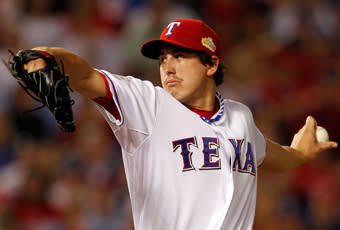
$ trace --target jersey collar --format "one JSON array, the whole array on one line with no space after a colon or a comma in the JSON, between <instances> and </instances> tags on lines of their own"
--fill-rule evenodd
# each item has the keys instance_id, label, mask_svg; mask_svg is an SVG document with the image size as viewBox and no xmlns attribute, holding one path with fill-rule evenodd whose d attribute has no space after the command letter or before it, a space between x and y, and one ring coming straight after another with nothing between
<instances>
[{"instance_id":1,"label":"jersey collar","mask_svg":"<svg viewBox=\"0 0 340 230\"><path fill-rule=\"evenodd\" d=\"M219 103L219 109L215 114L215 115L210 118L201 116L200 117L202 120L208 123L210 123L218 121L221 117L224 111L224 101L220 93L216 92L216 98L218 99Z\"/></svg>"}]
</instances>

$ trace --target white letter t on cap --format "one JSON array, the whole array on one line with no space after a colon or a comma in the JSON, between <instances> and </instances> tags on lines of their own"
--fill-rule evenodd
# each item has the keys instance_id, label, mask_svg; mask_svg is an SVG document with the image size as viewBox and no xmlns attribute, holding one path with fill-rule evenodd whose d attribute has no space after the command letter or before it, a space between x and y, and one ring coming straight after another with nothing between
<instances>
[{"instance_id":1,"label":"white letter t on cap","mask_svg":"<svg viewBox=\"0 0 340 230\"><path fill-rule=\"evenodd\" d=\"M166 34L165 35L165 36L169 36L172 35L172 31L175 27L176 26L180 26L181 24L181 22L172 22L166 27L169 28Z\"/></svg>"}]
</instances>

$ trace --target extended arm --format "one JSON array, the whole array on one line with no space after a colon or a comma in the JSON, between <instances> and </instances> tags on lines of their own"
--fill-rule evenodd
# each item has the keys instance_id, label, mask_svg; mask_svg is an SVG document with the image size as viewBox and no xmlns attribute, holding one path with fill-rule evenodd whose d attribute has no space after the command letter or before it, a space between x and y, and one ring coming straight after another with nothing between
<instances>
[{"instance_id":1,"label":"extended arm","mask_svg":"<svg viewBox=\"0 0 340 230\"><path fill-rule=\"evenodd\" d=\"M56 58L58 64L61 69L63 68L65 72L69 77L69 84L72 89L85 96L92 99L105 96L106 92L105 83L99 73L92 67L81 57L63 48L53 47L35 47L34 50L38 50L46 52L52 55ZM45 62L41 59L30 61L25 68L26 68L28 72L31 72L45 67Z\"/></svg>"},{"instance_id":2,"label":"extended arm","mask_svg":"<svg viewBox=\"0 0 340 230\"><path fill-rule=\"evenodd\" d=\"M294 136L294 137L290 146L283 146L271 140L267 139L266 146L267 144L267 154L265 159L261 167L266 170L273 172L282 172L290 170L295 168L302 164L311 160L315 158L324 151L337 147L337 143L332 141L324 142L317 142L315 132L317 124L314 118L308 115L305 125Z\"/></svg>"}]
</instances>

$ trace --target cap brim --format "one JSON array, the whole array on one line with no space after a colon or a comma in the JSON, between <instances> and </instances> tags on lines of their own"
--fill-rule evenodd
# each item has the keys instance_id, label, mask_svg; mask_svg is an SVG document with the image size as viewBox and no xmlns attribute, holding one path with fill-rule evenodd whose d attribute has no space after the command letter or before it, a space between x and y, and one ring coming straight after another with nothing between
<instances>
[{"instance_id":1,"label":"cap brim","mask_svg":"<svg viewBox=\"0 0 340 230\"><path fill-rule=\"evenodd\" d=\"M153 39L146 42L141 46L141 53L146 57L153 59L158 59L160 52L161 49L164 44L171 44L179 46L184 48L191 49L192 49L191 47L187 47L187 46L179 42L170 40Z\"/></svg>"}]
</instances>

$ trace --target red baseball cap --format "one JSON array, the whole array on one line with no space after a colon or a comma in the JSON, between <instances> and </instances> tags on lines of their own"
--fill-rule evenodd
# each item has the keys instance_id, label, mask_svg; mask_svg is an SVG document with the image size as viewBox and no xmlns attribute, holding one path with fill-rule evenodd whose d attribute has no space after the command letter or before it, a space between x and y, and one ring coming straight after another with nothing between
<instances>
[{"instance_id":1,"label":"red baseball cap","mask_svg":"<svg viewBox=\"0 0 340 230\"><path fill-rule=\"evenodd\" d=\"M165 28L161 34L159 39L150 40L144 43L141 47L141 53L148 58L157 59L161 48L163 44L168 43L175 45L193 50L204 51L211 55L215 55L221 58L220 48L220 44L218 36L216 32L202 21L201 20L185 19L180 19L172 22Z\"/></svg>"}]
</instances>

